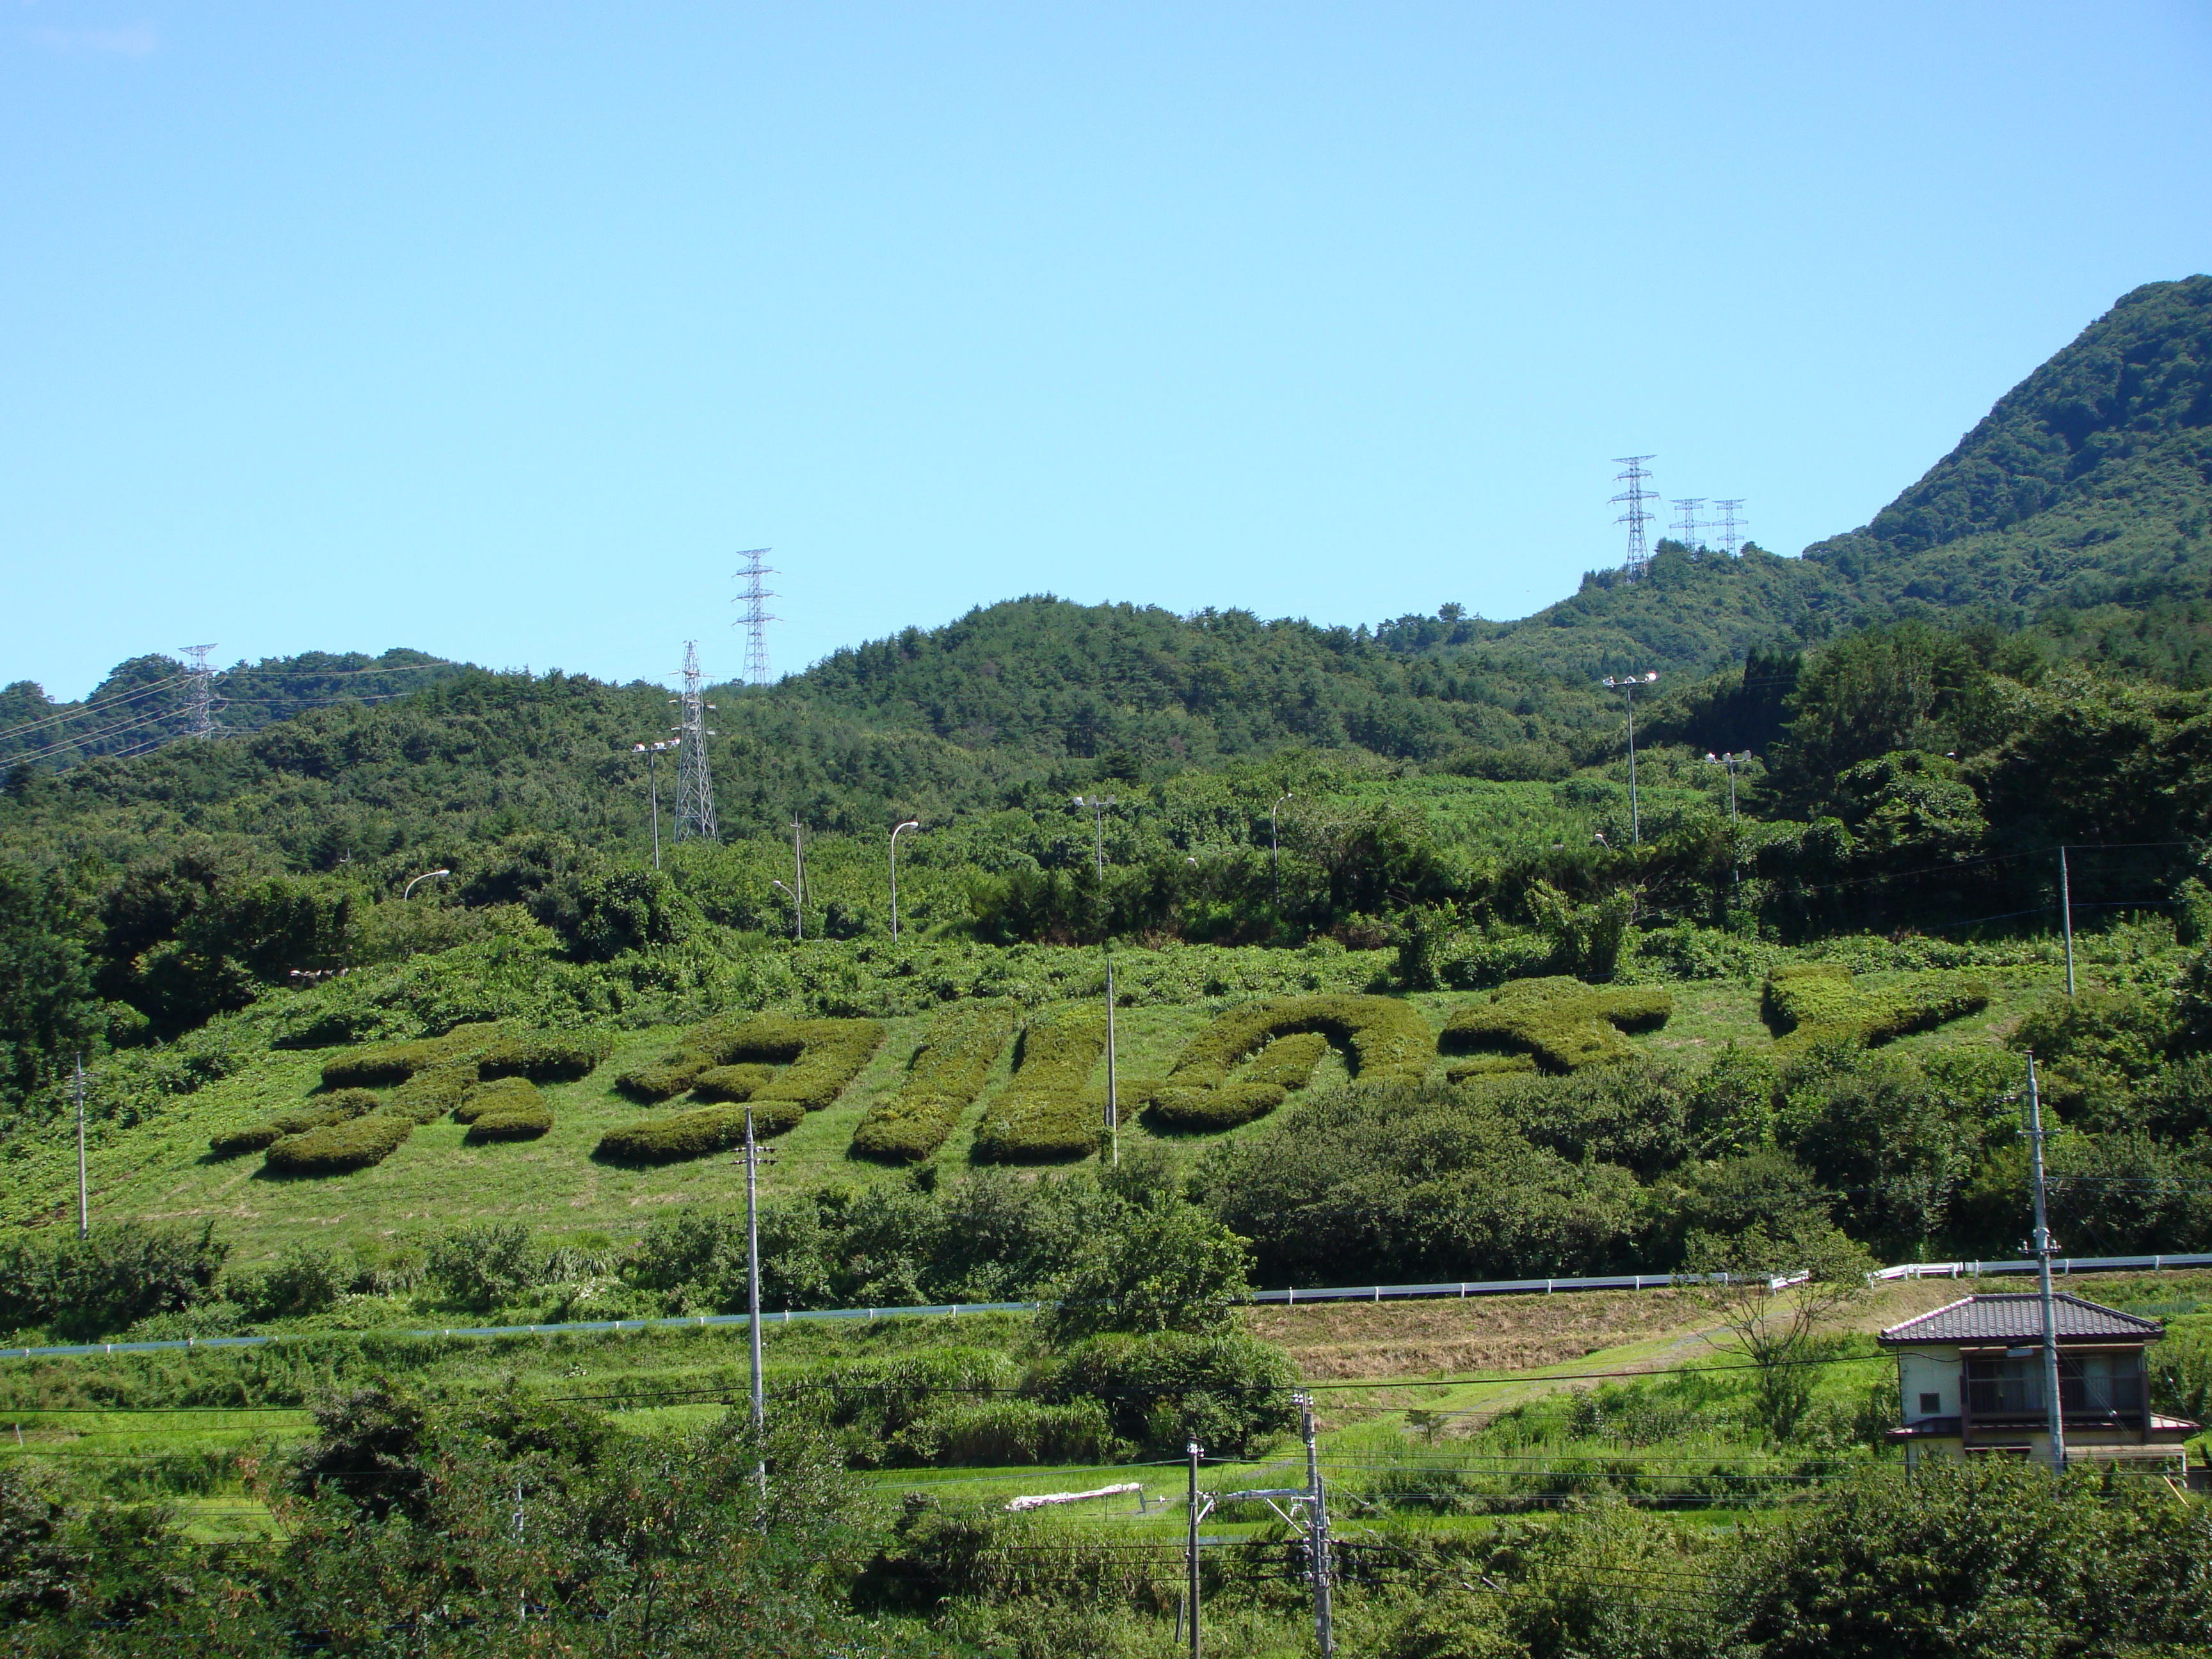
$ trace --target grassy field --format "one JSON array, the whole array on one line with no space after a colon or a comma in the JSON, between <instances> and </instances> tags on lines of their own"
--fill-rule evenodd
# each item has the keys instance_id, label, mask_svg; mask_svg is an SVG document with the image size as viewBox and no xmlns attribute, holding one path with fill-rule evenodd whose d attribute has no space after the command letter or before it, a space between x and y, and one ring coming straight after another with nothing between
<instances>
[{"instance_id":1,"label":"grassy field","mask_svg":"<svg viewBox=\"0 0 2212 1659\"><path fill-rule=\"evenodd\" d=\"M1748 1383L1693 1298L1662 1290L1247 1310L1247 1328L1288 1350L1316 1395L1322 1465L1350 1522L1404 1512L1407 1495L1440 1483L1451 1501L1415 1503L1424 1528L1481 1528L1498 1493L1595 1479L1663 1497L1668 1482L1694 1481L1723 1511L1732 1482L1802 1480L1808 1458L1841 1471L1869 1451L1765 1446L1735 1413ZM0 1455L51 1466L78 1489L121 1501L155 1497L179 1504L201 1538L266 1534L274 1522L251 1488L257 1469L312 1432L303 1401L378 1376L395 1379L430 1402L463 1403L514 1381L543 1394L606 1409L625 1431L645 1434L697 1425L744 1401L748 1364L743 1331L723 1328L474 1340L320 1335L270 1349L0 1362ZM1137 1539L1179 1538L1186 1465L1176 1461L1062 1468L884 1469L862 1475L881 1519L890 1519L909 1491L976 1503L1139 1481L1143 1496L1126 1492L1046 1512L1045 1524ZM825 1364L959 1344L1022 1354L1035 1339L1027 1316L980 1315L766 1327L769 1392ZM2016 1290L2017 1279L1886 1284L1848 1321L1835 1362L1822 1368L1819 1402L1846 1413L1894 1377L1870 1334L1978 1289ZM2212 1272L2083 1277L2069 1288L2097 1301L2212 1323ZM1295 1483L1301 1453L1288 1439L1252 1462L1208 1460L1202 1477L1208 1490ZM1207 1524L1208 1535L1231 1539L1267 1531L1267 1512L1223 1511Z\"/></svg>"},{"instance_id":2,"label":"grassy field","mask_svg":"<svg viewBox=\"0 0 2212 1659\"><path fill-rule=\"evenodd\" d=\"M666 1028L624 1034L612 1059L582 1082L547 1085L555 1127L538 1141L469 1146L463 1126L443 1121L422 1127L380 1166L343 1176L288 1180L266 1174L258 1156L217 1160L207 1153L209 1136L256 1121L310 1095L329 1051L270 1052L243 1073L210 1085L91 1153L89 1176L95 1215L163 1221L215 1219L234 1244L240 1266L274 1258L301 1238L343 1246L427 1238L467 1221L524 1221L552 1241L603 1247L630 1239L665 1206L741 1201L742 1164L726 1156L648 1169L598 1163L590 1155L603 1133L648 1111L614 1091L612 1079L625 1065L662 1051L678 1033ZM823 1185L849 1188L900 1176L896 1170L849 1156L851 1136L872 1100L895 1088L927 1025L922 1018L891 1019L890 1040L841 1098L780 1139L763 1184L769 1194ZM1759 1018L1757 985L1716 979L1674 985L1674 1013L1664 1027L1632 1040L1653 1055L1696 1066L1729 1042L1762 1049L1772 1041ZM1119 1074L1126 1082L1164 1075L1184 1045L1223 1006L1212 1003L1124 1009L1118 1015ZM2062 982L2059 969L2033 966L1988 972L1993 999L1985 1012L1900 1042L1899 1049L1996 1042L2021 1012ZM57 1139L10 1169L18 1189L58 1218L74 1210L74 1154ZM967 1168L975 1126L993 1093L1006 1085L1009 1060L1003 1057L981 1102L970 1108L936 1161L946 1174ZM1180 1158L1193 1157L1218 1137L1155 1137L1136 1114L1124 1112L1124 1146L1159 1139ZM1437 1027L1471 995L1445 992L1411 998ZM1342 1054L1332 1051L1312 1086L1323 1089L1347 1076ZM1227 1132L1233 1137L1267 1133L1266 1120ZM1103 1102L1103 1064L1090 1085Z\"/></svg>"}]
</instances>

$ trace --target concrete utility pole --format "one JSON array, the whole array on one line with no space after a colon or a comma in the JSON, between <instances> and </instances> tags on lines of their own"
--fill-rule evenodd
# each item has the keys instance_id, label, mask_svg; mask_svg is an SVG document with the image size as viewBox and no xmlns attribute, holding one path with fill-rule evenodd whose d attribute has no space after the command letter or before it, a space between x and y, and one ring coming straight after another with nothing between
<instances>
[{"instance_id":1,"label":"concrete utility pole","mask_svg":"<svg viewBox=\"0 0 2212 1659\"><path fill-rule=\"evenodd\" d=\"M1293 798L1293 792L1285 789L1271 807L1270 822L1271 874L1272 902L1279 913L1280 906L1279 876L1279 858L1278 832L1278 816L1281 804Z\"/></svg>"},{"instance_id":2,"label":"concrete utility pole","mask_svg":"<svg viewBox=\"0 0 2212 1659\"><path fill-rule=\"evenodd\" d=\"M2075 996L2075 975L2070 911L2070 881L2066 846L2062 845L2059 849L2061 869L2063 926L2065 953L2067 994L2070 1001Z\"/></svg>"},{"instance_id":3,"label":"concrete utility pole","mask_svg":"<svg viewBox=\"0 0 2212 1659\"><path fill-rule=\"evenodd\" d=\"M1317 1640L1322 1659L1334 1659L1331 1542L1325 1495L1317 1462L1316 1436L1310 1395L1302 1393L1295 1396L1301 1415L1301 1428L1306 1451L1309 1493L1309 1545L1312 1573Z\"/></svg>"},{"instance_id":4,"label":"concrete utility pole","mask_svg":"<svg viewBox=\"0 0 2212 1659\"><path fill-rule=\"evenodd\" d=\"M2043 1334L2044 1376L2051 1464L2055 1473L2064 1473L2065 1454L2056 1311L2051 1265L2054 1247L2047 1222L2044 1130L2040 1120L2039 1095L2033 1053L2027 1055L2028 1135L2033 1149L2034 1250L2039 1264Z\"/></svg>"},{"instance_id":5,"label":"concrete utility pole","mask_svg":"<svg viewBox=\"0 0 2212 1659\"><path fill-rule=\"evenodd\" d=\"M767 1493L764 1449L764 1403L757 1213L757 1173L761 1159L755 1133L753 1109L748 1103L745 1113L745 1148L748 1249L748 1328L750 1365L750 1411L757 1446L762 1448L757 1474L763 1509L764 1525Z\"/></svg>"},{"instance_id":6,"label":"concrete utility pole","mask_svg":"<svg viewBox=\"0 0 2212 1659\"><path fill-rule=\"evenodd\" d=\"M83 1072L81 1050L76 1054L74 1086L76 1123L76 1146L79 1181L79 1237L81 1241L88 1237L88 1190L86 1160L86 1140Z\"/></svg>"},{"instance_id":7,"label":"concrete utility pole","mask_svg":"<svg viewBox=\"0 0 2212 1659\"><path fill-rule=\"evenodd\" d=\"M1101 939L1105 967L1107 1095L1103 1118L1111 1139L1111 1162L1118 1169L1118 1106L1116 1077L1115 990L1110 937ZM1117 805L1117 798L1079 795L1073 798L1073 805L1093 811L1096 860L1102 911L1105 902L1103 837L1103 811Z\"/></svg>"},{"instance_id":8,"label":"concrete utility pole","mask_svg":"<svg viewBox=\"0 0 2212 1659\"><path fill-rule=\"evenodd\" d=\"M1194 1437L1187 1443L1188 1470L1188 1533L1186 1554L1187 1583L1185 1597L1189 1659L1202 1659L1200 1620L1200 1594L1199 1528L1200 1520L1198 1481L1201 1449Z\"/></svg>"},{"instance_id":9,"label":"concrete utility pole","mask_svg":"<svg viewBox=\"0 0 2212 1659\"><path fill-rule=\"evenodd\" d=\"M1735 827L1738 822L1736 768L1752 757L1748 750L1739 753L1725 753L1717 756L1710 751L1705 757L1706 763L1726 766L1728 775L1731 827Z\"/></svg>"}]
</instances>

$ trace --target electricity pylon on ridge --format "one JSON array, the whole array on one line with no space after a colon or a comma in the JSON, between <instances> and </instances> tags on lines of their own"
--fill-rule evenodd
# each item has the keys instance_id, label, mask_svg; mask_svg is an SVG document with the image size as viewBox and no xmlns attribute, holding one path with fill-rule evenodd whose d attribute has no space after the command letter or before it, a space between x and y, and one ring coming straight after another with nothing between
<instances>
[{"instance_id":1,"label":"electricity pylon on ridge","mask_svg":"<svg viewBox=\"0 0 2212 1659\"><path fill-rule=\"evenodd\" d=\"M1744 538L1741 532L1747 527L1747 520L1738 518L1739 512L1746 504L1745 497L1726 500L1717 500L1714 504L1722 515L1717 526L1721 532L1723 548L1728 556L1737 557Z\"/></svg>"},{"instance_id":2,"label":"electricity pylon on ridge","mask_svg":"<svg viewBox=\"0 0 2212 1659\"><path fill-rule=\"evenodd\" d=\"M211 643L179 648L192 660L183 668L187 679L185 713L186 726L184 735L210 738L223 734L227 728L214 718L221 702L214 696L213 680L217 672L208 664L208 653L215 648Z\"/></svg>"},{"instance_id":3,"label":"electricity pylon on ridge","mask_svg":"<svg viewBox=\"0 0 2212 1659\"><path fill-rule=\"evenodd\" d=\"M1614 521L1628 526L1627 550L1623 568L1631 580L1643 576L1650 561L1644 526L1655 516L1645 505L1658 499L1656 492L1644 488L1650 477L1643 465L1654 458L1651 454L1613 459L1627 470L1616 476L1616 482L1626 482L1629 489L1609 499L1612 504L1626 504L1628 509Z\"/></svg>"},{"instance_id":4,"label":"electricity pylon on ridge","mask_svg":"<svg viewBox=\"0 0 2212 1659\"><path fill-rule=\"evenodd\" d=\"M1699 545L1698 538L1702 530L1707 527L1697 516L1697 511L1705 504L1706 498L1680 498L1673 502L1680 514L1676 526L1677 538L1686 549L1693 549Z\"/></svg>"},{"instance_id":5,"label":"electricity pylon on ridge","mask_svg":"<svg viewBox=\"0 0 2212 1659\"><path fill-rule=\"evenodd\" d=\"M706 738L717 734L705 726L705 715L714 706L704 702L702 674L695 641L687 642L681 696L670 701L682 705L681 722L674 728L678 733L678 774L676 810L675 839L713 842L719 838Z\"/></svg>"},{"instance_id":6,"label":"electricity pylon on ridge","mask_svg":"<svg viewBox=\"0 0 2212 1659\"><path fill-rule=\"evenodd\" d=\"M764 586L763 578L775 571L764 564L763 560L771 549L747 550L738 556L747 562L735 574L747 584L736 601L746 608L739 623L748 630L744 671L749 685L766 685L769 679L769 665L764 624L779 619L766 611L766 601L777 596Z\"/></svg>"}]
</instances>

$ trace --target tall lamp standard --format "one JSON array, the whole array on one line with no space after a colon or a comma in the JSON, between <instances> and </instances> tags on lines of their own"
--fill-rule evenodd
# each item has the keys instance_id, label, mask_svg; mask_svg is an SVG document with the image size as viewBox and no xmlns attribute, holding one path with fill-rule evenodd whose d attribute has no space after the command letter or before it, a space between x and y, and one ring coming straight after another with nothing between
<instances>
[{"instance_id":1,"label":"tall lamp standard","mask_svg":"<svg viewBox=\"0 0 2212 1659\"><path fill-rule=\"evenodd\" d=\"M793 890L779 879L772 879L771 884L787 894L793 901L794 936L795 939L804 942L803 924L799 899Z\"/></svg>"},{"instance_id":2,"label":"tall lamp standard","mask_svg":"<svg viewBox=\"0 0 2212 1659\"><path fill-rule=\"evenodd\" d=\"M1280 805L1293 797L1293 792L1285 790L1271 808L1270 818L1271 882L1273 906L1279 912L1280 903L1279 884L1279 860L1278 834L1278 816Z\"/></svg>"},{"instance_id":3,"label":"tall lamp standard","mask_svg":"<svg viewBox=\"0 0 2212 1659\"><path fill-rule=\"evenodd\" d=\"M1736 768L1753 757L1748 750L1738 753L1725 753L1717 756L1710 751L1705 758L1708 763L1726 766L1728 772L1731 826L1735 826L1738 821L1736 785Z\"/></svg>"},{"instance_id":4,"label":"tall lamp standard","mask_svg":"<svg viewBox=\"0 0 2212 1659\"><path fill-rule=\"evenodd\" d=\"M1105 963L1107 1095L1104 1120L1111 1138L1111 1158L1115 1168L1119 1165L1114 967L1109 939L1101 938ZM1094 816L1095 849L1102 906L1104 900L1104 868L1103 842L1103 811L1117 805L1117 797L1074 795L1072 804L1079 810L1090 809Z\"/></svg>"},{"instance_id":5,"label":"tall lamp standard","mask_svg":"<svg viewBox=\"0 0 2212 1659\"><path fill-rule=\"evenodd\" d=\"M647 756L648 761L649 788L652 807L652 820L654 870L659 870L661 863L661 848L659 819L657 783L657 761L659 752L678 749L680 738L633 745L633 752Z\"/></svg>"},{"instance_id":6,"label":"tall lamp standard","mask_svg":"<svg viewBox=\"0 0 2212 1659\"><path fill-rule=\"evenodd\" d=\"M889 847L890 920L892 941L896 943L899 937L899 926L896 884L896 842L900 834L908 830L918 830L921 827L919 820L908 820L896 826L890 833Z\"/></svg>"},{"instance_id":7,"label":"tall lamp standard","mask_svg":"<svg viewBox=\"0 0 2212 1659\"><path fill-rule=\"evenodd\" d=\"M423 880L451 876L451 869L441 868L423 872L410 879L403 890L403 903L410 896L413 887Z\"/></svg>"},{"instance_id":8,"label":"tall lamp standard","mask_svg":"<svg viewBox=\"0 0 2212 1659\"><path fill-rule=\"evenodd\" d=\"M1623 690L1627 705L1627 731L1632 810L1632 845L1640 844L1640 817L1638 805L1634 744L1633 711L1633 691L1637 687L1655 682L1658 677L1656 671L1620 678L1607 677L1601 683L1605 688Z\"/></svg>"}]
</instances>

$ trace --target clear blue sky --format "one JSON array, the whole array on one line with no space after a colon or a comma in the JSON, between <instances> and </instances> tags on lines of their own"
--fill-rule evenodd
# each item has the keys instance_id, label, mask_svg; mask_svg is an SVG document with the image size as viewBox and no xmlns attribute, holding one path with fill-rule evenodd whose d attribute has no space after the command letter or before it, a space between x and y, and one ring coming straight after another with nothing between
<instances>
[{"instance_id":1,"label":"clear blue sky","mask_svg":"<svg viewBox=\"0 0 2212 1659\"><path fill-rule=\"evenodd\" d=\"M2212 268L2212 8L2197 3L1482 4L165 4L162 0L0 0L0 674L76 696L120 657L214 640L219 659L405 644L495 665L659 678L696 635L711 676L738 670L730 577L737 549L776 549L779 671L849 643L1028 591L1366 623L1455 599L1492 617L1525 615L1619 556L1609 457L1650 450L1665 495L1745 496L1756 538L1779 552L1862 523L2027 373L2134 284Z\"/></svg>"}]
</instances>

